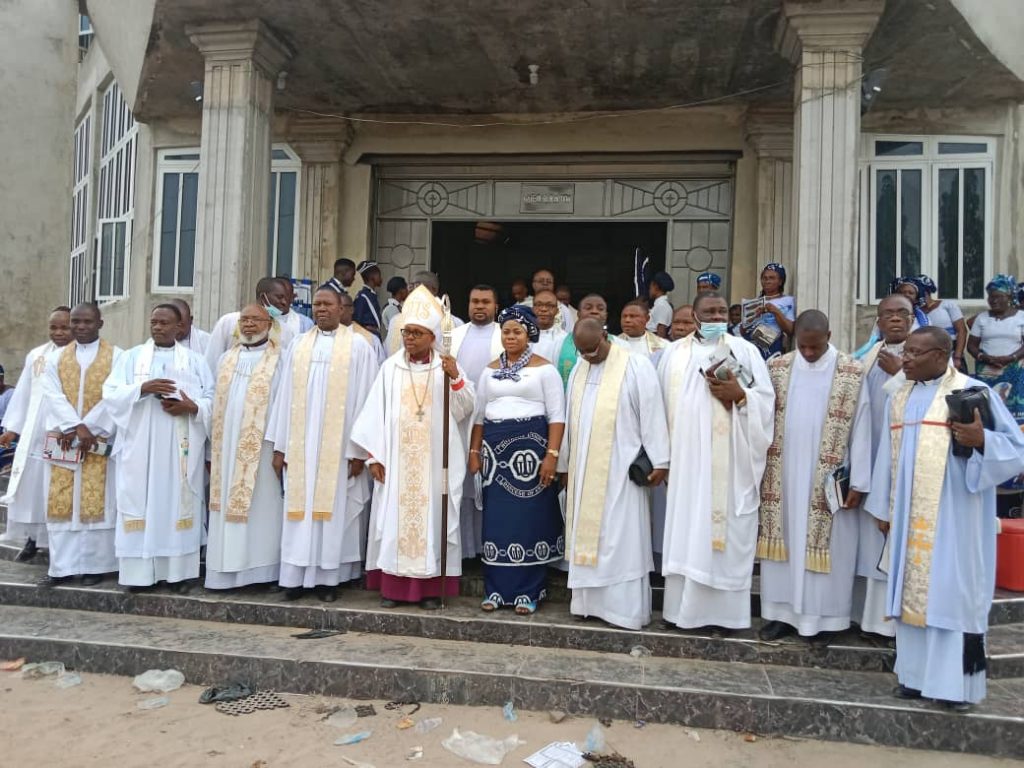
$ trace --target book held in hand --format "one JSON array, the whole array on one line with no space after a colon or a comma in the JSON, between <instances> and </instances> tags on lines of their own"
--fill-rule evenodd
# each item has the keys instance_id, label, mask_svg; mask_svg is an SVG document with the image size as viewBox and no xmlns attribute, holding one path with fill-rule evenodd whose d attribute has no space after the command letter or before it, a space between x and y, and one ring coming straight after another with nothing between
<instances>
[{"instance_id":1,"label":"book held in hand","mask_svg":"<svg viewBox=\"0 0 1024 768\"><path fill-rule=\"evenodd\" d=\"M83 457L77 438L72 441L68 449L62 448L60 440L61 433L47 433L42 452L42 457L49 461L72 465L82 463ZM109 456L112 448L111 444L100 439L88 452L103 457Z\"/></svg>"},{"instance_id":2,"label":"book held in hand","mask_svg":"<svg viewBox=\"0 0 1024 768\"><path fill-rule=\"evenodd\" d=\"M845 466L839 467L826 477L824 490L826 498L830 511L834 514L842 509L850 490L850 475L849 468Z\"/></svg>"}]
</instances>

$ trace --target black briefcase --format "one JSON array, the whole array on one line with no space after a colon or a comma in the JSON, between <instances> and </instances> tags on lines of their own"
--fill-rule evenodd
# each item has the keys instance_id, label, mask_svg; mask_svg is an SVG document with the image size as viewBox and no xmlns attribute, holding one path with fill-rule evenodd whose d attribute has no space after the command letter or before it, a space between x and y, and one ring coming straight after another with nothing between
<instances>
[{"instance_id":1,"label":"black briefcase","mask_svg":"<svg viewBox=\"0 0 1024 768\"><path fill-rule=\"evenodd\" d=\"M954 391L946 397L950 420L959 423L970 423L974 421L974 411L978 410L982 422L985 429L992 429L994 425L989 398L989 387L977 386ZM952 452L954 456L968 458L972 455L975 449L958 443L954 437L952 441Z\"/></svg>"}]
</instances>

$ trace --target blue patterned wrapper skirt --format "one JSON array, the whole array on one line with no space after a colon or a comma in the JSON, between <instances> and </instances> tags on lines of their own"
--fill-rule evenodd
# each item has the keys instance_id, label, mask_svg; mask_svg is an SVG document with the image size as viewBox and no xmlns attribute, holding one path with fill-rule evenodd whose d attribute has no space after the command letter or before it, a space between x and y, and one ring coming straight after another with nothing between
<instances>
[{"instance_id":1,"label":"blue patterned wrapper skirt","mask_svg":"<svg viewBox=\"0 0 1024 768\"><path fill-rule=\"evenodd\" d=\"M483 427L484 440L481 450L483 489L483 557L486 596L498 605L516 606L537 603L546 596L547 565L562 561L564 550L563 522L558 501L558 485L554 482L546 488L541 485L540 468L547 451L548 422L545 417L485 421Z\"/></svg>"},{"instance_id":2,"label":"blue patterned wrapper skirt","mask_svg":"<svg viewBox=\"0 0 1024 768\"><path fill-rule=\"evenodd\" d=\"M981 364L977 365L976 378L989 385L1002 400L1018 425L1024 428L1024 365L1020 362L1015 362L1001 369ZM1024 483L1020 482L1016 477L1002 484L1000 488L1018 491L1024 489Z\"/></svg>"}]
</instances>

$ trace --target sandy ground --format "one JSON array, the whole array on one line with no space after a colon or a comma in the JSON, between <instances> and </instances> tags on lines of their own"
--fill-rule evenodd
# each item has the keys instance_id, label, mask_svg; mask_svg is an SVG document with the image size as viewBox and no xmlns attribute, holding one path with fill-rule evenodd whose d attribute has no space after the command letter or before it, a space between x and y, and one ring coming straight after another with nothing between
<instances>
[{"instance_id":1,"label":"sandy ground","mask_svg":"<svg viewBox=\"0 0 1024 768\"><path fill-rule=\"evenodd\" d=\"M202 688L188 685L167 695L171 702L164 708L141 712L135 705L159 694L135 692L129 678L85 674L80 686L61 690L49 679L23 680L18 673L0 672L0 764L9 768L98 768L171 767L194 768L312 768L355 765L364 768L447 768L474 765L440 746L456 727L500 738L515 734L527 742L504 759L504 766L524 765L521 760L552 741L584 741L594 720L570 718L556 725L546 713L519 712L517 722L505 722L501 709L424 705L412 718L442 717L443 725L426 735L396 728L403 715L374 702L378 715L359 719L356 727L340 730L323 721L323 710L343 701L318 697L289 695L290 708L230 717L196 701ZM705 766L748 768L791 768L796 765L841 768L927 766L933 768L1011 765L1011 761L938 753L786 739L746 741L742 734L657 725L636 728L632 723L615 721L605 731L609 747L633 760L637 768L698 768ZM339 735L362 730L373 730L372 737L358 745L334 746ZM406 760L410 748L421 745L424 757L411 763Z\"/></svg>"}]
</instances>

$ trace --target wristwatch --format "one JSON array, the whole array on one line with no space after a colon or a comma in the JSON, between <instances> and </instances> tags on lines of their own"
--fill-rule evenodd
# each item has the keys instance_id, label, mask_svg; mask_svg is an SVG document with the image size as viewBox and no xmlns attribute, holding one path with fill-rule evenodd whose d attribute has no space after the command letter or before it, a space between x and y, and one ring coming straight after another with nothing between
<instances>
[{"instance_id":1,"label":"wristwatch","mask_svg":"<svg viewBox=\"0 0 1024 768\"><path fill-rule=\"evenodd\" d=\"M554 449L549 448L548 450L547 448L547 454L549 454L556 458L560 457L559 456L559 451Z\"/></svg>"}]
</instances>

